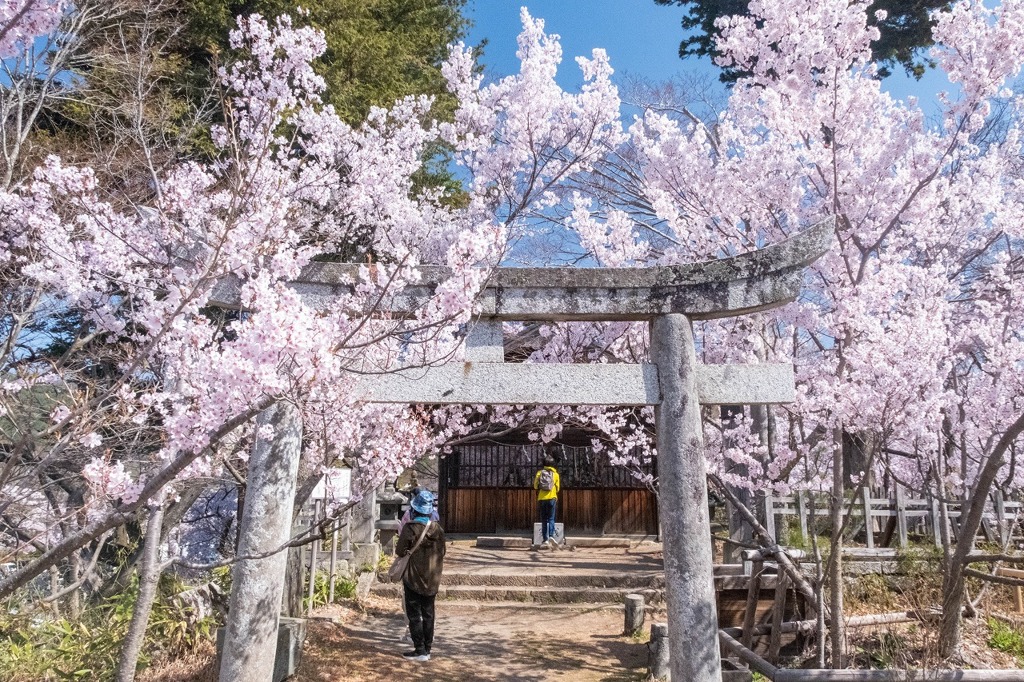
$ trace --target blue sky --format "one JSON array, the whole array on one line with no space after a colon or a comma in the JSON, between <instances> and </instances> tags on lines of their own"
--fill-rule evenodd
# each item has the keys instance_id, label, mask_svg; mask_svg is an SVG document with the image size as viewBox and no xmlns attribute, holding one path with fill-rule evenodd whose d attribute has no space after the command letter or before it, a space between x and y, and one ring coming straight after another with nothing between
<instances>
[{"instance_id":1,"label":"blue sky","mask_svg":"<svg viewBox=\"0 0 1024 682\"><path fill-rule=\"evenodd\" d=\"M559 83L565 88L574 90L581 80L578 68L572 59L580 55L589 56L594 47L606 48L618 76L627 75L641 76L654 81L665 81L677 75L710 75L709 81L717 81L718 70L706 59L689 58L685 61L678 58L678 48L683 35L680 24L685 8L659 6L650 0L469 0L466 13L475 24L469 33L469 42L474 44L487 39L483 60L488 77L501 77L518 71L515 39L520 30L519 8L526 5L533 16L545 19L546 32L560 34L563 50L563 64L559 74ZM935 101L935 93L950 86L943 73L931 73L919 82L907 77L897 68L898 73L883 83L894 97L919 96L923 105Z\"/></svg>"},{"instance_id":2,"label":"blue sky","mask_svg":"<svg viewBox=\"0 0 1024 682\"><path fill-rule=\"evenodd\" d=\"M561 78L565 79L564 86L574 85L580 81L578 68L569 59L580 55L589 56L594 46L606 49L617 72L641 75L657 80L668 79L684 70L699 70L705 73L718 73L707 60L688 60L684 63L678 56L678 48L682 35L680 21L685 12L683 8L658 6L651 0L534 0L526 3L521 0L469 0L467 13L475 24L470 33L470 42L475 43L487 37L484 61L489 75L502 76L518 71L515 38L520 30L519 11L521 6L526 6L534 17L544 18L546 32L559 34L562 40L564 63Z\"/></svg>"}]
</instances>

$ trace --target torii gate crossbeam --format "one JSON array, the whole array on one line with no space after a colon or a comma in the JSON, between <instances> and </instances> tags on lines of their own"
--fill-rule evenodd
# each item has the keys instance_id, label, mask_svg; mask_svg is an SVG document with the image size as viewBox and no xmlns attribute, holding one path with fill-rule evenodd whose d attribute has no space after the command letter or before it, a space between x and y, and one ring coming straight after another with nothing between
<instances>
[{"instance_id":1,"label":"torii gate crossbeam","mask_svg":"<svg viewBox=\"0 0 1024 682\"><path fill-rule=\"evenodd\" d=\"M480 317L467 337L465 362L360 379L356 389L366 401L405 403L655 405L659 466L659 511L662 524L672 679L712 682L721 678L706 482L700 404L744 404L789 402L794 398L792 367L779 365L707 366L697 364L690 321L741 315L770 309L794 300L799 293L804 268L825 253L832 243L833 221L829 219L783 242L749 254L703 263L643 269L570 269L496 268L480 298ZM561 321L565 320L650 321L651 365L505 364L501 330L502 321ZM360 265L317 263L308 266L291 286L314 308L331 309L356 281ZM284 568L280 561L264 570L236 569L231 617L247 623L259 620L234 593L244 593L269 617L267 605L279 603ZM266 641L253 642L251 628L232 628L229 621L221 670L221 680L268 680L269 671L228 665L228 656L246 657L253 648L275 646L269 638L277 629L262 628ZM422 267L422 283L382 302L384 312L400 315L412 312L432 294L432 284L446 277L444 268ZM291 519L291 504L255 520L270 550L287 542ZM238 307L237 284L227 280L216 287L211 305ZM294 498L294 473L290 482L278 476L278 499ZM288 430L289 448L278 448L279 456L299 457L296 434ZM269 493L248 487L247 496Z\"/></svg>"}]
</instances>

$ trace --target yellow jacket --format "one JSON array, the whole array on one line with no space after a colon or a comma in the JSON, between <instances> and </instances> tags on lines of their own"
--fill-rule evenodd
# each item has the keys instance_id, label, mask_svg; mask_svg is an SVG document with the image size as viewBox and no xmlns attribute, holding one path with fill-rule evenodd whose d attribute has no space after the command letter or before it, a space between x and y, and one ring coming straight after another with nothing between
<instances>
[{"instance_id":1,"label":"yellow jacket","mask_svg":"<svg viewBox=\"0 0 1024 682\"><path fill-rule=\"evenodd\" d=\"M540 477L543 469L538 471L535 475L533 484L533 488L538 491L537 501L541 501L545 500L556 499L560 489L560 478L556 468L549 466L543 468L550 470L553 474L553 486L552 490L542 490L540 487Z\"/></svg>"}]
</instances>

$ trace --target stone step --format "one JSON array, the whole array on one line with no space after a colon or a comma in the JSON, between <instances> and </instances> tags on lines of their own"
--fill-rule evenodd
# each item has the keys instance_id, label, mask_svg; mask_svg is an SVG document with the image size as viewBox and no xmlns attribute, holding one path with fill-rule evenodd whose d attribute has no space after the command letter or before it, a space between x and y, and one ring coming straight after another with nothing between
<instances>
[{"instance_id":1,"label":"stone step","mask_svg":"<svg viewBox=\"0 0 1024 682\"><path fill-rule=\"evenodd\" d=\"M644 589L664 590L665 582L664 573L583 574L579 573L541 574L525 573L512 575L504 574L445 572L442 577L442 585L448 586L453 585L502 587L516 587L615 588L635 590ZM736 590L747 591L750 577L726 575L713 577L717 590ZM761 591L773 591L778 577L772 574L762 576L760 586ZM390 581L384 572L378 574L377 579L378 584L386 584Z\"/></svg>"},{"instance_id":2,"label":"stone step","mask_svg":"<svg viewBox=\"0 0 1024 682\"><path fill-rule=\"evenodd\" d=\"M661 604L664 599L663 591L655 589L639 589L584 587L487 586L442 585L438 594L438 600L451 600L480 602L487 601L551 604L623 604L626 594L642 594L647 604ZM378 596L397 599L402 597L402 586L398 584L382 584L374 586L372 593Z\"/></svg>"},{"instance_id":3,"label":"stone step","mask_svg":"<svg viewBox=\"0 0 1024 682\"><path fill-rule=\"evenodd\" d=\"M635 542L627 538L605 537L570 537L566 538L565 543L568 547L591 548L610 548L629 549ZM476 539L476 547L498 549L526 549L532 547L532 539L527 537L485 536L481 536Z\"/></svg>"},{"instance_id":4,"label":"stone step","mask_svg":"<svg viewBox=\"0 0 1024 682\"><path fill-rule=\"evenodd\" d=\"M645 589L655 589L660 590L664 588L664 574L580 574L570 573L548 574L525 574L511 575L451 572L442 574L442 586L492 587L500 588L517 587L588 588ZM378 579L381 584L389 583L386 574L379 574Z\"/></svg>"},{"instance_id":5,"label":"stone step","mask_svg":"<svg viewBox=\"0 0 1024 682\"><path fill-rule=\"evenodd\" d=\"M517 611L524 610L560 613L568 612L577 613L585 613L601 611L614 611L623 612L625 608L623 603L556 603L522 602L481 601L459 600L450 599L445 601L445 611L477 611L512 610ZM665 603L651 604L645 603L645 612L653 617L665 617Z\"/></svg>"}]
</instances>

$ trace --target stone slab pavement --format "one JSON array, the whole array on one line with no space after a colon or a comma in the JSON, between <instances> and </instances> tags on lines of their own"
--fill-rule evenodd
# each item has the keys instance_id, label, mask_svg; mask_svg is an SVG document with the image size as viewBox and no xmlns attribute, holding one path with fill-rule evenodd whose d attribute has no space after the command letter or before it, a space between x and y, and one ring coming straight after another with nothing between
<instances>
[{"instance_id":1,"label":"stone slab pavement","mask_svg":"<svg viewBox=\"0 0 1024 682\"><path fill-rule=\"evenodd\" d=\"M647 636L650 622L664 614L649 615L643 637L623 636L623 609L617 605L531 605L512 603L438 601L436 631L432 660L426 663L406 662L400 655L412 646L401 638L406 634L406 623L399 600L372 595L357 606L334 605L320 610L309 624L307 642L296 680L303 682L371 682L401 679L416 681L438 680L511 682L516 681L621 682L644 680L648 663ZM514 585L528 575L609 575L661 573L661 545L641 542L627 549L580 548L574 551L485 549L460 541L450 545L444 572L482 577L495 576Z\"/></svg>"},{"instance_id":2,"label":"stone slab pavement","mask_svg":"<svg viewBox=\"0 0 1024 682\"><path fill-rule=\"evenodd\" d=\"M513 682L538 682L552 680L569 682L636 681L645 679L648 662L646 639L623 636L623 611L614 607L525 607L438 603L432 660L423 664L404 660L400 654L412 645L402 639L406 632L405 616L393 599L384 604L370 604L361 611L335 607L317 614L335 619L310 621L307 640L298 674L294 679L300 682L381 682L402 679L414 682L434 680Z\"/></svg>"},{"instance_id":3,"label":"stone slab pavement","mask_svg":"<svg viewBox=\"0 0 1024 682\"><path fill-rule=\"evenodd\" d=\"M451 574L503 576L512 579L529 574L586 576L651 575L661 575L663 571L662 544L648 541L634 543L628 548L585 548L552 550L508 549L480 548L467 541L457 541L450 544L445 560L445 573Z\"/></svg>"}]
</instances>

